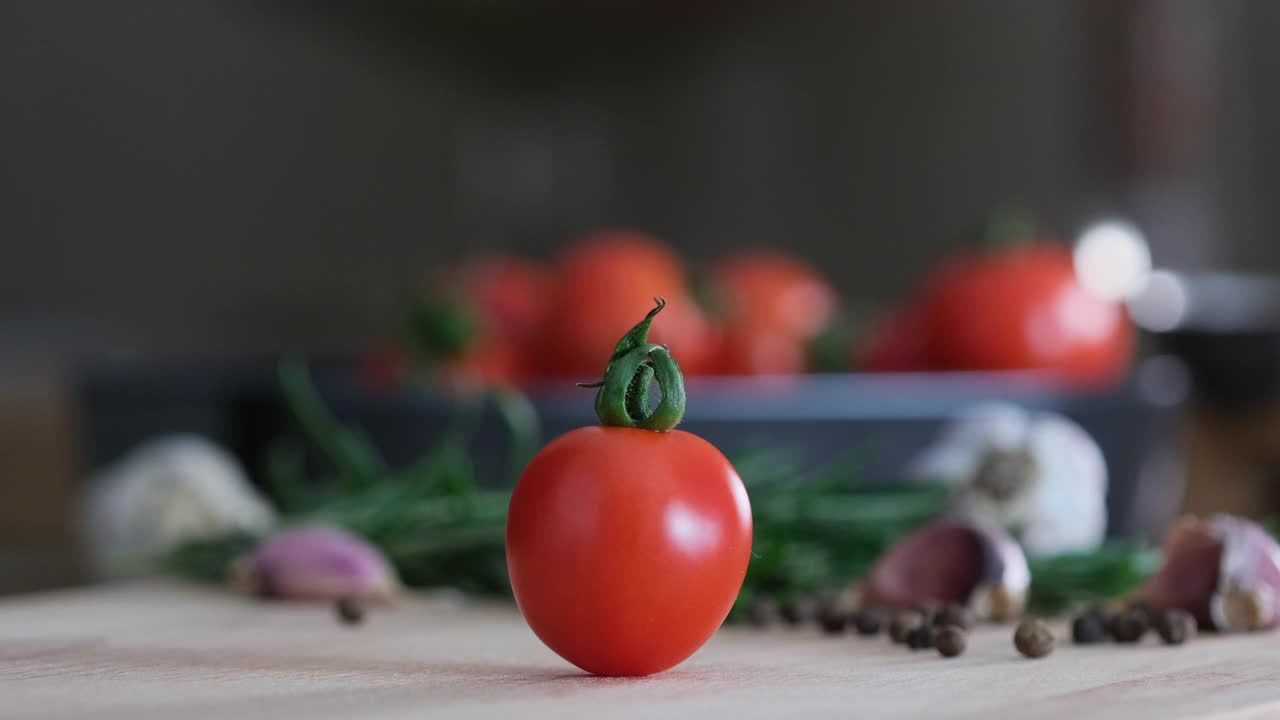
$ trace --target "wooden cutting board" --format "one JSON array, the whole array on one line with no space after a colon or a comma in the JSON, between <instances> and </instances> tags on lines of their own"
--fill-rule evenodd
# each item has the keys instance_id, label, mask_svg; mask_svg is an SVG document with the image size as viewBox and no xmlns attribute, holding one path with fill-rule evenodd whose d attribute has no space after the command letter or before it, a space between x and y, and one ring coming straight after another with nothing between
<instances>
[{"instance_id":1,"label":"wooden cutting board","mask_svg":"<svg viewBox=\"0 0 1280 720\"><path fill-rule=\"evenodd\" d=\"M891 646L884 638L824 637L815 630L723 629L698 655L670 672L643 679L598 678L581 674L542 646L510 606L467 604L445 595L417 596L391 608L373 609L361 627L340 626L329 607L276 604L163 581L96 589L16 597L0 601L0 717L9 720L76 718L195 720L199 718L365 719L482 718L765 718L794 717L933 718L1243 719L1280 718L1280 634L1199 638L1184 647L1163 647L1151 638L1139 646L1074 647L1063 641L1050 657L1033 661L1020 658L1011 647L1011 627L986 627L972 634L968 654L953 660Z\"/></svg>"}]
</instances>

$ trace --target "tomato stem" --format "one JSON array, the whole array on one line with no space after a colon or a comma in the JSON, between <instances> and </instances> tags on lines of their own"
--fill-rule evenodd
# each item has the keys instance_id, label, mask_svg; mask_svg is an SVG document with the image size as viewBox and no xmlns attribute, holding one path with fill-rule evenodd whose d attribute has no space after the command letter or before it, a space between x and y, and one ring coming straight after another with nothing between
<instances>
[{"instance_id":1,"label":"tomato stem","mask_svg":"<svg viewBox=\"0 0 1280 720\"><path fill-rule=\"evenodd\" d=\"M686 399L682 373L667 347L650 343L646 339L653 320L667 304L663 298L655 298L656 306L618 342L606 368L603 380L599 385L595 401L596 412L602 424L609 426L632 427L661 432L674 428L683 417ZM656 379L662 397L656 408L649 409L649 394L651 385Z\"/></svg>"}]
</instances>

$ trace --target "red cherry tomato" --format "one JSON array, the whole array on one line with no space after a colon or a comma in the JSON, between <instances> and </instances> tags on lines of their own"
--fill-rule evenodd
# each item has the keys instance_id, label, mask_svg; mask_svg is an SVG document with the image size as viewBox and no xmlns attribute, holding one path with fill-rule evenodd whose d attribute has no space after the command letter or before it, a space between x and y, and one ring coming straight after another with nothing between
<instances>
[{"instance_id":1,"label":"red cherry tomato","mask_svg":"<svg viewBox=\"0 0 1280 720\"><path fill-rule=\"evenodd\" d=\"M564 250L556 269L555 317L547 319L537 345L546 365L545 372L551 376L589 378L599 374L601 358L607 358L618 337L653 304L654 296L664 296L670 307L653 325L652 342L669 345L680 356L683 372L696 375L707 367L714 349L712 331L705 317L691 299L684 270L674 252L651 236L634 231L614 230L591 234Z\"/></svg>"},{"instance_id":2,"label":"red cherry tomato","mask_svg":"<svg viewBox=\"0 0 1280 720\"><path fill-rule=\"evenodd\" d=\"M890 314L873 327L868 338L854 347L852 365L854 369L869 372L911 372L929 370L928 347L922 314L918 309L909 307Z\"/></svg>"},{"instance_id":3,"label":"red cherry tomato","mask_svg":"<svg viewBox=\"0 0 1280 720\"><path fill-rule=\"evenodd\" d=\"M943 267L928 284L922 305L930 362L937 369L964 370L1048 370L1065 380L1091 382L1113 381L1125 372L1132 355L1133 327L1123 306L1091 294L1078 282L1070 253L1059 245L1041 244L960 260Z\"/></svg>"},{"instance_id":4,"label":"red cherry tomato","mask_svg":"<svg viewBox=\"0 0 1280 720\"><path fill-rule=\"evenodd\" d=\"M486 332L521 345L535 337L548 306L550 283L547 271L533 262L514 257L497 256L469 261L457 271L456 282L465 302L469 303L484 323Z\"/></svg>"},{"instance_id":5,"label":"red cherry tomato","mask_svg":"<svg viewBox=\"0 0 1280 720\"><path fill-rule=\"evenodd\" d=\"M554 440L535 456L519 479L511 501L506 537L508 567L515 598L529 626L548 647L581 669L601 675L636 676L660 672L681 662L703 645L727 617L744 579L752 543L752 519L747 495L735 470L719 451L700 437L681 431L654 432L635 428L590 427L574 430Z\"/></svg>"},{"instance_id":6,"label":"red cherry tomato","mask_svg":"<svg viewBox=\"0 0 1280 720\"><path fill-rule=\"evenodd\" d=\"M474 260L440 273L424 306L432 311L414 324L418 337L410 338L408 344L423 367L446 388L459 390L518 384L532 375L526 358L539 330L548 301L546 272L534 263L516 258L499 256ZM364 375L382 386L392 384L386 379L394 373L402 381L413 370L410 350L400 349L395 366L390 359L375 355L365 362ZM454 324L463 325L465 331L455 330ZM437 333L446 337L443 343L436 338Z\"/></svg>"},{"instance_id":7,"label":"red cherry tomato","mask_svg":"<svg viewBox=\"0 0 1280 720\"><path fill-rule=\"evenodd\" d=\"M444 359L436 369L438 377L446 387L460 390L477 389L489 387L507 387L516 385L526 377L521 362L521 353L515 345L498 337L491 337L481 340L457 355Z\"/></svg>"},{"instance_id":8,"label":"red cherry tomato","mask_svg":"<svg viewBox=\"0 0 1280 720\"><path fill-rule=\"evenodd\" d=\"M818 272L800 260L778 252L754 251L725 259L714 268L711 275L712 287L723 325L723 338L715 370L727 374L774 374L801 373L806 370L809 343L828 327L832 320L838 303L837 293Z\"/></svg>"},{"instance_id":9,"label":"red cherry tomato","mask_svg":"<svg viewBox=\"0 0 1280 720\"><path fill-rule=\"evenodd\" d=\"M777 252L756 251L728 258L717 265L711 276L725 326L732 328L753 327L774 334L808 341L827 329L839 304L837 294L828 282L814 269L799 259Z\"/></svg>"},{"instance_id":10,"label":"red cherry tomato","mask_svg":"<svg viewBox=\"0 0 1280 720\"><path fill-rule=\"evenodd\" d=\"M719 359L716 364L717 372L729 375L787 375L804 373L807 368L807 348L805 343L790 336L757 328L729 327L724 331L719 344Z\"/></svg>"}]
</instances>

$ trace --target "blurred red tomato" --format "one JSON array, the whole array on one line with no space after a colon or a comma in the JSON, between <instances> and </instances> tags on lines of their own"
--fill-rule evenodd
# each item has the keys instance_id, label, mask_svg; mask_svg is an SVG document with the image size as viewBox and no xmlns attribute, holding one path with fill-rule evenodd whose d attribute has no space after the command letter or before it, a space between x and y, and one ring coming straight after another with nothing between
<instances>
[{"instance_id":1,"label":"blurred red tomato","mask_svg":"<svg viewBox=\"0 0 1280 720\"><path fill-rule=\"evenodd\" d=\"M1039 244L1006 249L992 254L959 259L944 266L927 282L922 305L929 358L936 370L1050 370L1064 379L1091 382L1114 380L1124 373L1132 356L1133 326L1123 306L1091 294L1078 282L1070 252L1057 244Z\"/></svg>"},{"instance_id":2,"label":"blurred red tomato","mask_svg":"<svg viewBox=\"0 0 1280 720\"><path fill-rule=\"evenodd\" d=\"M805 343L793 337L759 328L738 326L726 328L720 337L715 372L731 375L768 375L805 373L807 366L807 349Z\"/></svg>"},{"instance_id":3,"label":"blurred red tomato","mask_svg":"<svg viewBox=\"0 0 1280 720\"><path fill-rule=\"evenodd\" d=\"M425 294L417 298L410 310L407 335L400 344L375 348L362 358L359 371L363 380L376 388L394 387L410 379L416 367L449 387L463 388L518 384L532 375L529 358L548 303L549 273L533 262L509 256L497 256L472 260L438 274Z\"/></svg>"},{"instance_id":4,"label":"blurred red tomato","mask_svg":"<svg viewBox=\"0 0 1280 720\"><path fill-rule=\"evenodd\" d=\"M774 251L754 251L727 258L716 265L711 273L712 291L723 323L724 337L716 366L718 372L730 374L768 374L804 372L810 343L832 323L838 302L837 294L827 281L813 268L799 259Z\"/></svg>"},{"instance_id":5,"label":"blurred red tomato","mask_svg":"<svg viewBox=\"0 0 1280 720\"><path fill-rule=\"evenodd\" d=\"M907 307L887 315L871 329L870 333L855 346L852 365L853 369L869 372L907 372L924 371L930 369L928 341L924 319L921 312L916 307Z\"/></svg>"},{"instance_id":6,"label":"blurred red tomato","mask_svg":"<svg viewBox=\"0 0 1280 720\"><path fill-rule=\"evenodd\" d=\"M713 334L707 320L691 296L682 264L671 250L653 237L636 231L610 230L589 234L564 250L556 267L554 300L537 345L545 360L544 371L548 376L592 378L598 376L620 337L653 306L653 297L662 295L668 302L667 309L654 321L650 342L669 345L679 356L682 370L687 374L703 373L713 350Z\"/></svg>"},{"instance_id":7,"label":"blurred red tomato","mask_svg":"<svg viewBox=\"0 0 1280 720\"><path fill-rule=\"evenodd\" d=\"M774 251L755 251L728 258L717 264L712 273L713 288L726 327L742 328L747 327L759 328L773 334L809 341L825 330L831 322L837 308L838 296L829 283L813 268L799 259Z\"/></svg>"},{"instance_id":8,"label":"blurred red tomato","mask_svg":"<svg viewBox=\"0 0 1280 720\"><path fill-rule=\"evenodd\" d=\"M447 387L460 390L516 386L528 377L528 364L519 347L499 335L477 341L459 353L443 359L436 368L437 378Z\"/></svg>"},{"instance_id":9,"label":"blurred red tomato","mask_svg":"<svg viewBox=\"0 0 1280 720\"><path fill-rule=\"evenodd\" d=\"M518 344L524 344L532 339L540 327L548 303L550 285L549 274L543 267L527 260L504 255L467 261L456 273L455 283L463 301L469 304L485 326L482 330L485 334L501 336Z\"/></svg>"}]
</instances>

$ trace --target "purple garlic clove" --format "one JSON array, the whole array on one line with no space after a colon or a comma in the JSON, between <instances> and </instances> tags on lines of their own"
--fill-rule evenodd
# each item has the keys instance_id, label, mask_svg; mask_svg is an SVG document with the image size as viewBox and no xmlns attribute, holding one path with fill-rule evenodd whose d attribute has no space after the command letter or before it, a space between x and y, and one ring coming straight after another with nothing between
<instances>
[{"instance_id":1,"label":"purple garlic clove","mask_svg":"<svg viewBox=\"0 0 1280 720\"><path fill-rule=\"evenodd\" d=\"M862 603L866 606L906 608L925 602L968 604L980 617L998 621L1010 620L1019 616L1024 608L1030 577L1027 561L1020 547L1004 530L996 526L969 519L956 517L943 519L922 527L892 547L876 561L862 589Z\"/></svg>"},{"instance_id":2,"label":"purple garlic clove","mask_svg":"<svg viewBox=\"0 0 1280 720\"><path fill-rule=\"evenodd\" d=\"M334 600L346 597L372 601L387 600L398 590L399 582L394 570L377 548L358 536L337 528L318 526L306 526L283 530L267 538L254 550L236 561L231 573L237 583L256 593L272 598L310 600Z\"/></svg>"},{"instance_id":3,"label":"purple garlic clove","mask_svg":"<svg viewBox=\"0 0 1280 720\"><path fill-rule=\"evenodd\" d=\"M1246 631L1273 627L1280 623L1280 608L1277 601L1280 590L1280 546L1257 524L1246 519L1228 515L1217 515L1206 521L1195 518L1184 518L1168 532L1164 547L1164 562L1159 570L1137 594L1158 607L1183 609L1193 614L1202 628L1224 631Z\"/></svg>"}]
</instances>

